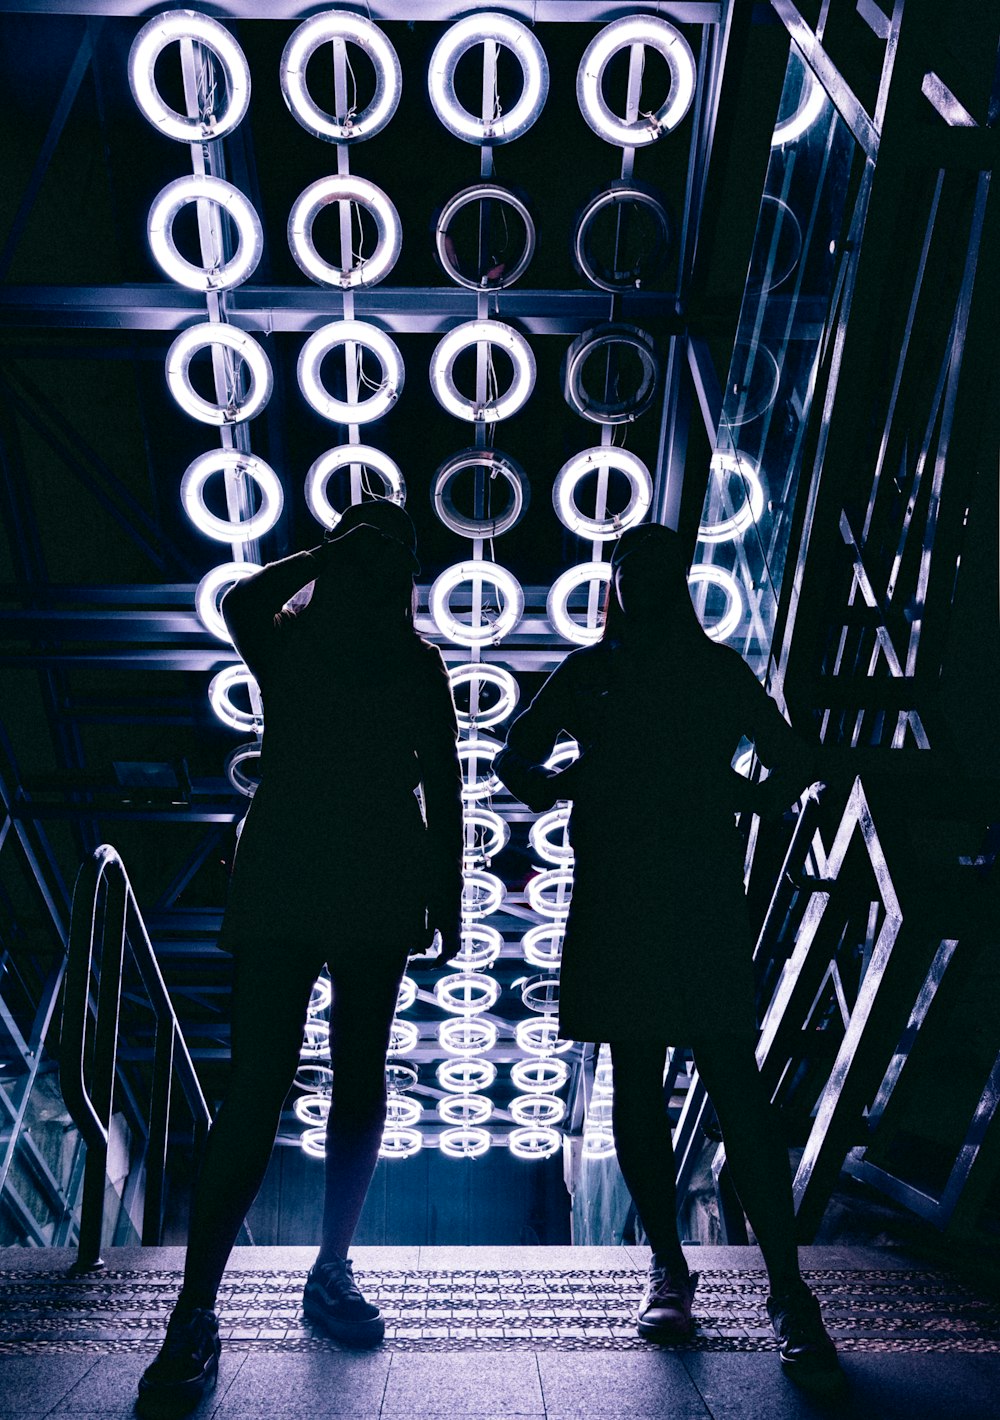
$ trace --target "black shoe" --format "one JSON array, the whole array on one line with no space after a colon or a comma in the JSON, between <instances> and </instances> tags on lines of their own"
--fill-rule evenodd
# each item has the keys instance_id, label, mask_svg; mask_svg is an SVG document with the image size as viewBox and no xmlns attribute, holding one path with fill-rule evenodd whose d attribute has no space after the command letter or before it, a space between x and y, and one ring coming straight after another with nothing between
<instances>
[{"instance_id":1,"label":"black shoe","mask_svg":"<svg viewBox=\"0 0 1000 1420\"><path fill-rule=\"evenodd\" d=\"M787 1374L809 1381L839 1380L842 1375L835 1345L824 1326L818 1300L804 1282L798 1286L767 1298L767 1308L779 1346L779 1355L782 1366Z\"/></svg>"},{"instance_id":2,"label":"black shoe","mask_svg":"<svg viewBox=\"0 0 1000 1420\"><path fill-rule=\"evenodd\" d=\"M637 1319L637 1329L640 1335L648 1339L666 1342L687 1340L694 1334L695 1326L691 1312L694 1294L699 1273L693 1272L682 1278L668 1268L651 1260L646 1288L639 1304Z\"/></svg>"},{"instance_id":3,"label":"black shoe","mask_svg":"<svg viewBox=\"0 0 1000 1420\"><path fill-rule=\"evenodd\" d=\"M366 1301L354 1280L352 1262L346 1259L336 1259L332 1261L314 1264L307 1277L303 1297L303 1310L306 1317L318 1324L331 1336L351 1346L370 1347L378 1345L384 1338L384 1320L378 1308Z\"/></svg>"},{"instance_id":4,"label":"black shoe","mask_svg":"<svg viewBox=\"0 0 1000 1420\"><path fill-rule=\"evenodd\" d=\"M185 1415L196 1406L203 1396L216 1383L221 1346L215 1311L203 1308L179 1308L175 1306L168 1322L166 1336L157 1356L146 1369L139 1381L136 1409L139 1414L152 1420L169 1420L173 1417Z\"/></svg>"}]
</instances>

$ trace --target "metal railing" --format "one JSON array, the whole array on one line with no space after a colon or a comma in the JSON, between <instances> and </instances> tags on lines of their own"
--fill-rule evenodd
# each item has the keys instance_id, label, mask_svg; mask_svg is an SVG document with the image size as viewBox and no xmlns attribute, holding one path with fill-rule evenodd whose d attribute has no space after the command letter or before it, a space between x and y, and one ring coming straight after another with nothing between
<instances>
[{"instance_id":1,"label":"metal railing","mask_svg":"<svg viewBox=\"0 0 1000 1420\"><path fill-rule=\"evenodd\" d=\"M122 860L114 848L105 843L81 864L73 895L60 1047L60 1081L64 1101L87 1146L76 1273L103 1268L101 1253L109 1143L117 1065L120 1008L125 946L129 947L156 1021L147 1140L144 1157L146 1180L142 1209L141 1244L156 1245L161 1240L164 1179L173 1078L175 1074L194 1120L196 1147L202 1142L212 1120ZM89 1087L86 1078L88 1022L94 1017ZM95 1004L93 999L94 949L100 920Z\"/></svg>"}]
</instances>

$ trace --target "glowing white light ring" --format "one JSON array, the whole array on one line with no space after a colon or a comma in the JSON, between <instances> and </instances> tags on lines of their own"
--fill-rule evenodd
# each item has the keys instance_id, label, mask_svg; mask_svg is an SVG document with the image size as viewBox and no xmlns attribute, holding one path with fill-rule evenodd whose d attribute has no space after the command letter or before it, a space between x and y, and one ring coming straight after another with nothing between
<instances>
[{"instance_id":1,"label":"glowing white light ring","mask_svg":"<svg viewBox=\"0 0 1000 1420\"><path fill-rule=\"evenodd\" d=\"M448 674L452 691L468 684L490 685L499 691L500 697L496 705L490 710L480 710L473 716L456 709L460 730L486 729L506 719L516 707L519 696L519 687L513 675L507 669L479 662L469 662L449 669Z\"/></svg>"},{"instance_id":2,"label":"glowing white light ring","mask_svg":"<svg viewBox=\"0 0 1000 1420\"><path fill-rule=\"evenodd\" d=\"M473 1017L464 1016L443 1021L439 1026L438 1039L442 1049L448 1054L464 1057L471 1057L487 1053L495 1047L498 1036L497 1026L488 1020L480 1020Z\"/></svg>"},{"instance_id":3,"label":"glowing white light ring","mask_svg":"<svg viewBox=\"0 0 1000 1420\"><path fill-rule=\"evenodd\" d=\"M640 205L651 211L662 234L664 257L671 240L671 221L665 206L655 194L640 185L625 181L617 181L608 189L599 193L589 201L580 216L574 236L573 260L578 270L597 288L613 293L641 288L641 278L632 278L631 273L625 273L622 280L614 281L597 269L587 250L587 238L594 221L605 208L614 208L626 203ZM649 276L653 276L662 264L662 260L649 266Z\"/></svg>"},{"instance_id":4,"label":"glowing white light ring","mask_svg":"<svg viewBox=\"0 0 1000 1420\"><path fill-rule=\"evenodd\" d=\"M559 1151L562 1145L562 1136L557 1129L538 1126L516 1128L509 1133L507 1141L510 1153L523 1159L537 1159L550 1157Z\"/></svg>"},{"instance_id":5,"label":"glowing white light ring","mask_svg":"<svg viewBox=\"0 0 1000 1420\"><path fill-rule=\"evenodd\" d=\"M300 1051L301 1058L306 1061L329 1053L329 1046L330 1027L328 1022L317 1018L306 1019L303 1029L303 1039Z\"/></svg>"},{"instance_id":6,"label":"glowing white light ring","mask_svg":"<svg viewBox=\"0 0 1000 1420\"><path fill-rule=\"evenodd\" d=\"M520 1021L515 1027L515 1038L519 1047L525 1054L548 1057L555 1055L561 1055L572 1049L575 1043L573 1040L560 1037L557 1017L547 1013L540 1016Z\"/></svg>"},{"instance_id":7,"label":"glowing white light ring","mask_svg":"<svg viewBox=\"0 0 1000 1420\"><path fill-rule=\"evenodd\" d=\"M256 686L255 678L244 664L233 664L218 672L209 683L208 698L214 713L228 727L241 732L256 732L262 727L252 711L241 710L232 702L231 695L237 685L242 685L249 689Z\"/></svg>"},{"instance_id":8,"label":"glowing white light ring","mask_svg":"<svg viewBox=\"0 0 1000 1420\"><path fill-rule=\"evenodd\" d=\"M416 999L417 989L416 982L410 977L405 975L401 978L397 994L396 1013L410 1009Z\"/></svg>"},{"instance_id":9,"label":"glowing white light ring","mask_svg":"<svg viewBox=\"0 0 1000 1420\"><path fill-rule=\"evenodd\" d=\"M232 35L214 18L189 10L162 13L148 21L135 36L128 57L129 84L136 103L149 122L166 136L180 142L196 143L219 138L233 131L245 115L250 99L250 72L244 53ZM199 118L184 115L165 104L155 84L155 68L158 57L169 43L189 39L209 50L222 69L227 101L219 114L212 112Z\"/></svg>"},{"instance_id":10,"label":"glowing white light ring","mask_svg":"<svg viewBox=\"0 0 1000 1420\"><path fill-rule=\"evenodd\" d=\"M387 276L398 260L402 242L402 231L398 212L389 197L371 181L352 174L327 176L310 184L294 202L287 224L287 236L292 256L305 275L318 284L344 290L375 286ZM313 226L321 210L333 202L353 202L370 213L376 225L376 245L373 253L347 268L325 261L319 254L313 239Z\"/></svg>"},{"instance_id":11,"label":"glowing white light ring","mask_svg":"<svg viewBox=\"0 0 1000 1420\"><path fill-rule=\"evenodd\" d=\"M238 582L262 569L257 564L229 562L215 566L199 582L195 595L195 606L197 614L206 630L218 639L232 645L232 639L219 608L219 604L225 592Z\"/></svg>"},{"instance_id":12,"label":"glowing white light ring","mask_svg":"<svg viewBox=\"0 0 1000 1420\"><path fill-rule=\"evenodd\" d=\"M713 523L700 523L697 536L701 541L716 543L734 540L744 535L763 516L765 496L759 467L745 455L734 452L717 451L711 458L710 470L722 476L738 478L744 485L745 491L744 501L731 516Z\"/></svg>"},{"instance_id":13,"label":"glowing white light ring","mask_svg":"<svg viewBox=\"0 0 1000 1420\"><path fill-rule=\"evenodd\" d=\"M516 1097L510 1101L509 1111L516 1124L527 1127L553 1126L562 1122L566 1114L566 1103L557 1097L538 1094L530 1094Z\"/></svg>"},{"instance_id":14,"label":"glowing white light ring","mask_svg":"<svg viewBox=\"0 0 1000 1420\"><path fill-rule=\"evenodd\" d=\"M472 870L464 875L463 901L462 914L469 922L478 920L491 914L499 909L504 899L505 889L503 881L496 875L479 870Z\"/></svg>"},{"instance_id":15,"label":"glowing white light ring","mask_svg":"<svg viewBox=\"0 0 1000 1420\"><path fill-rule=\"evenodd\" d=\"M660 362L653 345L652 337L638 327L620 322L610 322L584 332L573 340L567 351L564 374L564 396L571 409L582 418L603 425L616 425L635 421L651 406L660 380ZM640 384L633 395L608 403L592 398L587 392L583 382L584 366L596 354L616 345L627 346L638 356L642 369Z\"/></svg>"},{"instance_id":16,"label":"glowing white light ring","mask_svg":"<svg viewBox=\"0 0 1000 1420\"><path fill-rule=\"evenodd\" d=\"M548 869L537 874L528 880L526 890L530 906L536 912L549 918L564 919L569 910L569 900L565 896L564 890L573 888L573 871L565 869ZM550 892L556 896L554 900L545 895Z\"/></svg>"},{"instance_id":17,"label":"glowing white light ring","mask_svg":"<svg viewBox=\"0 0 1000 1420\"><path fill-rule=\"evenodd\" d=\"M434 350L429 369L432 390L440 405L455 417L473 422L495 423L518 412L528 400L534 387L536 372L535 358L528 342L520 332L503 322L493 319L470 321L455 327L444 336ZM479 344L496 345L505 350L510 357L514 367L514 377L507 391L482 405L460 393L454 381L454 363L463 351Z\"/></svg>"},{"instance_id":18,"label":"glowing white light ring","mask_svg":"<svg viewBox=\"0 0 1000 1420\"><path fill-rule=\"evenodd\" d=\"M486 1129L471 1125L450 1127L442 1131L438 1141L442 1153L452 1158L476 1158L484 1156L491 1146L491 1136Z\"/></svg>"},{"instance_id":19,"label":"glowing white light ring","mask_svg":"<svg viewBox=\"0 0 1000 1420\"><path fill-rule=\"evenodd\" d=\"M326 1126L315 1126L304 1131L299 1140L300 1146L308 1156L316 1158L325 1158L326 1150Z\"/></svg>"},{"instance_id":20,"label":"glowing white light ring","mask_svg":"<svg viewBox=\"0 0 1000 1420\"><path fill-rule=\"evenodd\" d=\"M152 254L165 275L186 288L202 292L229 290L246 281L258 265L263 247L263 234L259 217L246 197L230 183L210 175L190 174L168 183L155 198L147 219L147 236ZM235 252L228 261L208 269L190 262L178 250L173 235L173 223L180 210L189 203L198 200L213 202L226 212L236 226L238 239Z\"/></svg>"},{"instance_id":21,"label":"glowing white light ring","mask_svg":"<svg viewBox=\"0 0 1000 1420\"><path fill-rule=\"evenodd\" d=\"M440 1008L459 1015L470 1017L493 1008L500 996L500 985L491 977L475 973L457 973L438 979L435 988L435 996Z\"/></svg>"},{"instance_id":22,"label":"glowing white light ring","mask_svg":"<svg viewBox=\"0 0 1000 1420\"><path fill-rule=\"evenodd\" d=\"M309 1015L318 1014L329 1009L332 999L332 987L329 977L322 976L317 979L312 988L307 1009Z\"/></svg>"},{"instance_id":23,"label":"glowing white light ring","mask_svg":"<svg viewBox=\"0 0 1000 1420\"><path fill-rule=\"evenodd\" d=\"M261 748L259 740L247 744L239 745L229 753L225 762L225 768L227 779L235 790L247 798L252 798L260 784L260 762ZM258 771L256 776L247 772L243 767L249 760L256 760Z\"/></svg>"},{"instance_id":24,"label":"glowing white light ring","mask_svg":"<svg viewBox=\"0 0 1000 1420\"><path fill-rule=\"evenodd\" d=\"M822 112L827 101L826 94L822 86L802 61L803 79L799 102L794 112L785 120L777 125L773 133L770 147L775 148L782 147L795 141L813 124Z\"/></svg>"},{"instance_id":25,"label":"glowing white light ring","mask_svg":"<svg viewBox=\"0 0 1000 1420\"><path fill-rule=\"evenodd\" d=\"M703 584L713 585L722 589L727 598L727 605L722 617L710 627L704 627L705 634L714 641L724 641L735 631L742 621L745 610L741 588L732 573L714 564L699 564L689 569L688 582L691 587Z\"/></svg>"},{"instance_id":26,"label":"glowing white light ring","mask_svg":"<svg viewBox=\"0 0 1000 1420\"><path fill-rule=\"evenodd\" d=\"M450 458L437 470L431 489L431 498L437 518L447 527L461 536L472 538L496 538L517 525L523 517L530 503L530 484L524 471L512 458L493 449L470 448ZM492 519L467 517L457 510L452 493L452 486L458 475L468 468L483 468L492 480L499 476L505 480L512 493L510 504L499 518Z\"/></svg>"},{"instance_id":27,"label":"glowing white light ring","mask_svg":"<svg viewBox=\"0 0 1000 1420\"><path fill-rule=\"evenodd\" d=\"M387 1054L394 1055L401 1055L409 1053L416 1048L419 1038L419 1031L417 1026L414 1022L394 1019L391 1026Z\"/></svg>"},{"instance_id":28,"label":"glowing white light ring","mask_svg":"<svg viewBox=\"0 0 1000 1420\"><path fill-rule=\"evenodd\" d=\"M458 284L468 289L494 291L508 288L515 283L528 267L534 252L536 237L534 222L525 204L514 194L494 183L482 182L462 190L446 203L438 218L435 236L438 259L446 274ZM495 200L513 208L522 219L525 229L525 242L519 259L500 276L492 279L484 275L480 280L473 280L462 273L453 260L448 250L447 237L456 215L465 207L475 202L481 203L486 200Z\"/></svg>"},{"instance_id":29,"label":"glowing white light ring","mask_svg":"<svg viewBox=\"0 0 1000 1420\"><path fill-rule=\"evenodd\" d=\"M493 1103L486 1095L447 1095L437 1102L437 1111L440 1117L447 1125L480 1125L486 1123L493 1115Z\"/></svg>"},{"instance_id":30,"label":"glowing white light ring","mask_svg":"<svg viewBox=\"0 0 1000 1420\"><path fill-rule=\"evenodd\" d=\"M478 1093L489 1089L495 1081L497 1069L491 1060L467 1058L445 1061L436 1068L436 1077L442 1089L454 1094L463 1094Z\"/></svg>"},{"instance_id":31,"label":"glowing white light ring","mask_svg":"<svg viewBox=\"0 0 1000 1420\"><path fill-rule=\"evenodd\" d=\"M488 837L483 844L466 842L464 853L465 866L470 870L480 867L487 867L493 858L501 852L509 840L510 830L506 821L497 814L480 806L466 807L464 815L464 825L466 829L482 829Z\"/></svg>"},{"instance_id":32,"label":"glowing white light ring","mask_svg":"<svg viewBox=\"0 0 1000 1420\"><path fill-rule=\"evenodd\" d=\"M590 540L604 542L617 539L625 530L638 524L644 519L652 501L653 483L647 467L637 456L625 449L599 445L576 454L562 466L554 481L552 493L553 504L560 521L571 531ZM608 467L624 475L628 480L630 487L629 501L620 513L607 515L602 519L590 518L581 513L575 502L575 491L581 480L589 474L597 472L601 467Z\"/></svg>"},{"instance_id":33,"label":"glowing white light ring","mask_svg":"<svg viewBox=\"0 0 1000 1420\"><path fill-rule=\"evenodd\" d=\"M390 1095L386 1103L386 1123L392 1128L409 1128L418 1124L424 1111L420 1102L412 1098L400 1095Z\"/></svg>"},{"instance_id":34,"label":"glowing white light ring","mask_svg":"<svg viewBox=\"0 0 1000 1420\"><path fill-rule=\"evenodd\" d=\"M484 924L463 926L461 933L462 947L460 952L447 964L457 970L475 970L482 969L492 964L501 954L503 946L503 937L497 929Z\"/></svg>"},{"instance_id":35,"label":"glowing white light ring","mask_svg":"<svg viewBox=\"0 0 1000 1420\"><path fill-rule=\"evenodd\" d=\"M521 986L521 998L525 1008L547 1016L558 1009L560 986L560 979L558 975L547 974L525 980ZM551 1028L555 1030L555 1022L551 1021Z\"/></svg>"},{"instance_id":36,"label":"glowing white light ring","mask_svg":"<svg viewBox=\"0 0 1000 1420\"><path fill-rule=\"evenodd\" d=\"M498 741L489 736L481 736L458 743L457 753L463 776L462 798L464 802L476 802L486 799L500 791L502 787L500 780L490 769L484 777L477 776L478 761L487 759L490 763L502 747Z\"/></svg>"},{"instance_id":37,"label":"glowing white light ring","mask_svg":"<svg viewBox=\"0 0 1000 1420\"><path fill-rule=\"evenodd\" d=\"M323 140L339 143L359 142L371 137L387 125L397 108L402 86L400 65L396 51L384 33L368 19L338 10L314 15L299 25L286 43L280 62L280 84L285 101L294 117L306 131ZM354 44L368 56L375 70L376 86L373 100L359 113L350 113L341 118L329 114L314 102L306 84L306 70L312 56L320 46L337 39Z\"/></svg>"},{"instance_id":38,"label":"glowing white light ring","mask_svg":"<svg viewBox=\"0 0 1000 1420\"><path fill-rule=\"evenodd\" d=\"M524 594L520 584L508 570L494 563L477 560L454 564L439 575L432 585L429 594L429 610L436 626L443 636L461 645L478 646L498 642L515 629L521 619L524 609ZM492 584L504 605L494 621L486 620L476 627L459 620L450 609L451 596L462 582L478 580Z\"/></svg>"},{"instance_id":39,"label":"glowing white light ring","mask_svg":"<svg viewBox=\"0 0 1000 1420\"><path fill-rule=\"evenodd\" d=\"M312 1092L329 1092L332 1086L333 1073L331 1066L312 1063L301 1063L296 1071L294 1082L297 1087Z\"/></svg>"},{"instance_id":40,"label":"glowing white light ring","mask_svg":"<svg viewBox=\"0 0 1000 1420\"><path fill-rule=\"evenodd\" d=\"M252 418L264 408L270 397L274 385L270 363L263 349L255 339L246 332L228 324L217 322L204 322L187 328L172 342L166 357L166 381L179 407L200 422L216 426L232 425ZM250 372L250 388L243 398L224 407L204 398L195 391L189 376L189 368L194 355L211 346L219 346L231 350L245 362Z\"/></svg>"},{"instance_id":41,"label":"glowing white light ring","mask_svg":"<svg viewBox=\"0 0 1000 1420\"><path fill-rule=\"evenodd\" d=\"M614 21L603 28L586 47L578 69L576 90L579 107L586 122L605 141L621 147L647 146L678 126L686 114L694 97L697 70L693 53L685 37L665 20L646 15L633 15ZM630 123L612 112L604 96L603 81L608 62L622 50L638 43L658 51L670 71L670 86L666 100L655 113L640 116Z\"/></svg>"},{"instance_id":42,"label":"glowing white light ring","mask_svg":"<svg viewBox=\"0 0 1000 1420\"><path fill-rule=\"evenodd\" d=\"M293 1104L293 1110L296 1117L303 1124L314 1127L325 1125L330 1111L330 1097L315 1095L304 1095L297 1098Z\"/></svg>"},{"instance_id":43,"label":"glowing white light ring","mask_svg":"<svg viewBox=\"0 0 1000 1420\"><path fill-rule=\"evenodd\" d=\"M569 597L574 590L582 585L596 581L602 584L609 584L611 579L610 563L590 561L569 568L560 574L550 588L547 598L547 615L555 630L566 639L581 645L593 645L602 638L603 626L590 627L582 626L571 618L568 608Z\"/></svg>"},{"instance_id":44,"label":"glowing white light ring","mask_svg":"<svg viewBox=\"0 0 1000 1420\"><path fill-rule=\"evenodd\" d=\"M403 1060L387 1061L384 1071L388 1089L390 1093L399 1093L417 1085L419 1078L419 1071L417 1067Z\"/></svg>"},{"instance_id":45,"label":"glowing white light ring","mask_svg":"<svg viewBox=\"0 0 1000 1420\"><path fill-rule=\"evenodd\" d=\"M511 1081L519 1091L529 1094L536 1093L550 1094L563 1087L569 1079L570 1068L566 1061L550 1056L518 1061L512 1065L510 1073Z\"/></svg>"},{"instance_id":46,"label":"glowing white light ring","mask_svg":"<svg viewBox=\"0 0 1000 1420\"><path fill-rule=\"evenodd\" d=\"M349 425L368 423L383 416L398 398L403 388L405 372L401 354L393 340L379 328L359 320L343 320L324 325L312 333L302 347L297 364L297 377L302 394L317 413L332 422ZM353 343L370 350L380 362L382 373L378 389L367 398L356 403L337 399L330 395L321 380L320 371L323 359L335 346Z\"/></svg>"},{"instance_id":47,"label":"glowing white light ring","mask_svg":"<svg viewBox=\"0 0 1000 1420\"><path fill-rule=\"evenodd\" d=\"M547 923L532 927L524 935L521 941L521 948L525 961L532 965L542 968L555 968L560 967L565 930L564 925ZM544 950L540 944L544 942L550 943L549 951Z\"/></svg>"},{"instance_id":48,"label":"glowing white light ring","mask_svg":"<svg viewBox=\"0 0 1000 1420\"><path fill-rule=\"evenodd\" d=\"M564 767L576 761L580 755L579 743L574 739L570 738L557 744L548 758L545 762L543 767L547 769L555 769Z\"/></svg>"},{"instance_id":49,"label":"glowing white light ring","mask_svg":"<svg viewBox=\"0 0 1000 1420\"><path fill-rule=\"evenodd\" d=\"M587 1109L587 1117L586 1121L589 1128L608 1129L612 1127L614 1105L613 1100L610 1096L591 1099Z\"/></svg>"},{"instance_id":50,"label":"glowing white light ring","mask_svg":"<svg viewBox=\"0 0 1000 1420\"><path fill-rule=\"evenodd\" d=\"M613 1157L616 1153L614 1138L610 1130L594 1130L585 1130L583 1137L582 1153L584 1158L595 1159Z\"/></svg>"},{"instance_id":51,"label":"glowing white light ring","mask_svg":"<svg viewBox=\"0 0 1000 1420\"><path fill-rule=\"evenodd\" d=\"M551 836L557 833L563 834L569 826L571 817L570 808L558 807L539 816L532 825L529 831L529 843L534 852L543 862L556 866L571 866L575 858L571 844L554 842Z\"/></svg>"},{"instance_id":52,"label":"glowing white light ring","mask_svg":"<svg viewBox=\"0 0 1000 1420\"><path fill-rule=\"evenodd\" d=\"M613 1094L613 1065L605 1047L601 1047L594 1070L593 1090L595 1094L604 1094L609 1095Z\"/></svg>"},{"instance_id":53,"label":"glowing white light ring","mask_svg":"<svg viewBox=\"0 0 1000 1420\"><path fill-rule=\"evenodd\" d=\"M189 465L181 479L180 494L182 504L192 523L210 539L225 542L249 541L262 537L276 525L283 509L283 491L277 474L262 458L234 448L219 448L198 456ZM238 476L249 476L259 487L262 497L261 508L247 519L230 521L212 514L204 502L204 486L214 473L228 473Z\"/></svg>"},{"instance_id":54,"label":"glowing white light ring","mask_svg":"<svg viewBox=\"0 0 1000 1420\"><path fill-rule=\"evenodd\" d=\"M428 91L433 108L445 128L457 137L471 144L495 146L512 141L528 130L539 116L547 96L549 80L547 60L539 41L528 27L509 16L493 12L469 15L451 26L440 39L431 56L428 73ZM490 40L501 44L513 53L522 70L523 84L520 98L508 112L485 119L466 110L456 99L454 81L458 62L470 48Z\"/></svg>"},{"instance_id":55,"label":"glowing white light ring","mask_svg":"<svg viewBox=\"0 0 1000 1420\"><path fill-rule=\"evenodd\" d=\"M769 409L776 399L780 383L780 370L777 359L767 346L760 341L754 342L740 340L735 343L733 360L740 349L746 350L754 362L762 364L768 373L767 388L762 398L758 396L755 402L748 399L741 402L739 396L733 394L732 367L723 405L723 421L733 429L753 422ZM775 280L774 285L781 284Z\"/></svg>"},{"instance_id":56,"label":"glowing white light ring","mask_svg":"<svg viewBox=\"0 0 1000 1420\"><path fill-rule=\"evenodd\" d=\"M419 1153L423 1143L423 1138L419 1129L391 1126L384 1130L378 1153L380 1158L389 1159L400 1159L412 1157Z\"/></svg>"},{"instance_id":57,"label":"glowing white light ring","mask_svg":"<svg viewBox=\"0 0 1000 1420\"><path fill-rule=\"evenodd\" d=\"M345 444L327 451L314 461L307 473L305 483L305 497L308 508L317 522L329 530L336 527L343 515L332 506L326 491L332 477L342 468L354 465L360 465L374 472L382 482L385 498L402 506L406 500L406 486L400 467L386 454L372 446L359 444Z\"/></svg>"}]
</instances>

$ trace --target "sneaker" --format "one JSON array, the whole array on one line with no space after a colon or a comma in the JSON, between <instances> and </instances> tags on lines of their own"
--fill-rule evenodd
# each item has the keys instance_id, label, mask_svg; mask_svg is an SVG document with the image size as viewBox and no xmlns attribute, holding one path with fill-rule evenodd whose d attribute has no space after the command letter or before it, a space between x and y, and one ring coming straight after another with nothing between
<instances>
[{"instance_id":1,"label":"sneaker","mask_svg":"<svg viewBox=\"0 0 1000 1420\"><path fill-rule=\"evenodd\" d=\"M693 1272L681 1279L666 1266L651 1261L647 1284L638 1308L637 1329L640 1335L649 1339L667 1342L687 1340L692 1336L695 1328L691 1313L692 1304L699 1273Z\"/></svg>"},{"instance_id":2,"label":"sneaker","mask_svg":"<svg viewBox=\"0 0 1000 1420\"><path fill-rule=\"evenodd\" d=\"M346 1258L314 1264L307 1277L303 1297L303 1310L306 1317L318 1324L332 1337L348 1345L360 1347L377 1346L384 1338L384 1320L378 1308L365 1300L354 1279L352 1262Z\"/></svg>"},{"instance_id":3,"label":"sneaker","mask_svg":"<svg viewBox=\"0 0 1000 1420\"><path fill-rule=\"evenodd\" d=\"M804 1282L785 1293L768 1296L766 1305L779 1346L780 1361L787 1374L806 1379L838 1379L841 1374L836 1348L825 1328L818 1300Z\"/></svg>"},{"instance_id":4,"label":"sneaker","mask_svg":"<svg viewBox=\"0 0 1000 1420\"><path fill-rule=\"evenodd\" d=\"M208 1389L216 1384L221 1347L215 1311L203 1308L179 1308L175 1306L168 1322L166 1335L158 1355L146 1369L139 1381L136 1413L154 1420L172 1420L172 1417L185 1415L196 1406Z\"/></svg>"}]
</instances>

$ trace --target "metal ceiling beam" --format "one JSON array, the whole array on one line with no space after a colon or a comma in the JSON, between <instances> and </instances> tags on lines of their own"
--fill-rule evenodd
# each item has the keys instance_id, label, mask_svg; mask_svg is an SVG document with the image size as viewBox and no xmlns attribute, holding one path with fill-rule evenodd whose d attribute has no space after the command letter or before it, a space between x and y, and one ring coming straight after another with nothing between
<instances>
[{"instance_id":1,"label":"metal ceiling beam","mask_svg":"<svg viewBox=\"0 0 1000 1420\"><path fill-rule=\"evenodd\" d=\"M626 5L609 4L606 0L504 0L503 11L534 23L604 23L625 14L644 12L657 14L682 24L718 24L721 6L716 0L634 0ZM147 19L150 12L149 0L0 0L0 13L37 13L64 16L103 16ZM445 21L458 18L470 12L469 0L369 0L365 0L364 9L375 21ZM302 0L214 0L198 8L225 20L298 20L315 12L316 6Z\"/></svg>"}]
</instances>

